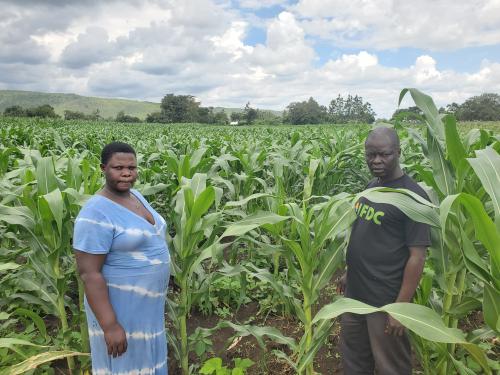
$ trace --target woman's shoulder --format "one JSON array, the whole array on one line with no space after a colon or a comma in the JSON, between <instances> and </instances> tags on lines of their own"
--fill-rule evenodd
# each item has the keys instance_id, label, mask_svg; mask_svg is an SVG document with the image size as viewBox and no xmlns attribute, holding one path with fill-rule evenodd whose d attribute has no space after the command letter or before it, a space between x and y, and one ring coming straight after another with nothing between
<instances>
[{"instance_id":1,"label":"woman's shoulder","mask_svg":"<svg viewBox=\"0 0 500 375\"><path fill-rule=\"evenodd\" d=\"M133 195L139 199L145 204L151 207L151 206L148 201L139 191L135 189L132 189L130 190Z\"/></svg>"},{"instance_id":2,"label":"woman's shoulder","mask_svg":"<svg viewBox=\"0 0 500 375\"><path fill-rule=\"evenodd\" d=\"M130 189L131 192L137 197L145 201L147 201L145 197L136 189Z\"/></svg>"},{"instance_id":3,"label":"woman's shoulder","mask_svg":"<svg viewBox=\"0 0 500 375\"><path fill-rule=\"evenodd\" d=\"M106 217L105 212L109 212L109 203L106 198L99 194L95 194L89 198L84 204L81 209L78 215L80 217Z\"/></svg>"}]
</instances>

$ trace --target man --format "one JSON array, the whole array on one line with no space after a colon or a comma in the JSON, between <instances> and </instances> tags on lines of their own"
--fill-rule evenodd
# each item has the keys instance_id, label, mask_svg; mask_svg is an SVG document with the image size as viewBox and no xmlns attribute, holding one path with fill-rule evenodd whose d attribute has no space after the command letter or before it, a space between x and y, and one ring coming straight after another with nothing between
<instances>
[{"instance_id":1,"label":"man","mask_svg":"<svg viewBox=\"0 0 500 375\"><path fill-rule=\"evenodd\" d=\"M377 307L396 302L410 302L419 283L424 266L426 249L430 244L430 231L428 226L409 219L406 215L393 205L373 203L362 197L355 205L357 218L353 226L347 252L347 270L340 280L338 291L349 297ZM375 369L380 375L411 375L411 350L409 340L403 326L395 319L384 313L377 313L365 315L346 313L341 318L341 348L345 375L360 374L374 374ZM399 163L400 151L399 138L394 129L380 127L370 132L365 143L365 156L368 167L375 178L368 184L367 188L382 186L387 187L408 189L428 199L422 188L402 171Z\"/></svg>"}]
</instances>

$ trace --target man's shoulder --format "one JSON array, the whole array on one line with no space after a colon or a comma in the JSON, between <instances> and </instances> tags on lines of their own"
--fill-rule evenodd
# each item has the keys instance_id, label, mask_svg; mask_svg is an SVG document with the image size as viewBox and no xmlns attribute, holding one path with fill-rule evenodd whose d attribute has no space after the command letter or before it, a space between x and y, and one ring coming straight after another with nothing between
<instances>
[{"instance_id":1,"label":"man's shoulder","mask_svg":"<svg viewBox=\"0 0 500 375\"><path fill-rule=\"evenodd\" d=\"M402 188L407 189L414 192L424 198L430 200L427 194L423 188L411 177L405 173L405 174L392 183L389 184L388 187L397 188ZM367 189L381 186L379 182L378 178L372 178L364 188Z\"/></svg>"},{"instance_id":2,"label":"man's shoulder","mask_svg":"<svg viewBox=\"0 0 500 375\"><path fill-rule=\"evenodd\" d=\"M378 186L378 179L376 178L374 178L370 180L365 187L365 189L367 189Z\"/></svg>"},{"instance_id":3,"label":"man's shoulder","mask_svg":"<svg viewBox=\"0 0 500 375\"><path fill-rule=\"evenodd\" d=\"M416 193L422 197L428 200L429 200L429 198L427 194L423 188L411 177L406 174L405 174L401 180L401 188L404 188L412 191Z\"/></svg>"}]
</instances>

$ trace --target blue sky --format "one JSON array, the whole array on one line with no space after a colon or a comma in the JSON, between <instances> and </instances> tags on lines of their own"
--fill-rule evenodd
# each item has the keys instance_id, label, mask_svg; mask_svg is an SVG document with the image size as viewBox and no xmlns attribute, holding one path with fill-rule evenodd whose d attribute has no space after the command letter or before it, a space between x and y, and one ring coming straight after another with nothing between
<instances>
[{"instance_id":1,"label":"blue sky","mask_svg":"<svg viewBox=\"0 0 500 375\"><path fill-rule=\"evenodd\" d=\"M28 1L0 0L0 88L52 92L70 92L85 95L159 101L167 93L195 95L204 105L243 107L248 101L257 108L284 109L290 102L305 100L312 96L324 106L338 95L357 94L370 102L379 117L388 117L396 108L397 97L403 87L416 87L432 95L438 106L461 101L484 92L500 92L500 0L455 1L451 0L409 2L404 0L304 0L290 1L268 0L174 0L116 1Z\"/></svg>"}]
</instances>

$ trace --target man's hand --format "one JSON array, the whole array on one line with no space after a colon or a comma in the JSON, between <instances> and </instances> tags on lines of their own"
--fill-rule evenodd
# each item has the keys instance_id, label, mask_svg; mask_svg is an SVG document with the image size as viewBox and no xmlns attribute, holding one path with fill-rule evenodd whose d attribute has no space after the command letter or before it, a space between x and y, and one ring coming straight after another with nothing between
<instances>
[{"instance_id":1,"label":"man's hand","mask_svg":"<svg viewBox=\"0 0 500 375\"><path fill-rule=\"evenodd\" d=\"M405 328L401 323L394 318L388 314L387 319L385 331L385 334L397 336L402 336L404 332Z\"/></svg>"},{"instance_id":2,"label":"man's hand","mask_svg":"<svg viewBox=\"0 0 500 375\"><path fill-rule=\"evenodd\" d=\"M120 324L116 322L109 327L106 327L106 329L103 329L104 333L104 338L107 346L108 354L113 356L115 358L121 355L126 352L127 348L127 343L126 334L123 328Z\"/></svg>"},{"instance_id":3,"label":"man's hand","mask_svg":"<svg viewBox=\"0 0 500 375\"><path fill-rule=\"evenodd\" d=\"M339 278L337 282L336 293L340 295L341 293L342 295L345 293L346 279L347 274L345 271L344 274Z\"/></svg>"}]
</instances>

